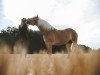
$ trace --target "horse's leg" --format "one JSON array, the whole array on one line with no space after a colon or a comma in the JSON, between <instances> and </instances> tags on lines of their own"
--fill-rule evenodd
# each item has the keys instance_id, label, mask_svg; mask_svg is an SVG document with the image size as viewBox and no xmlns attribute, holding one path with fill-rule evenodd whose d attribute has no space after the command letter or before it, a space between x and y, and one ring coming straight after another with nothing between
<instances>
[{"instance_id":1,"label":"horse's leg","mask_svg":"<svg viewBox=\"0 0 100 75\"><path fill-rule=\"evenodd\" d=\"M77 52L75 51L79 51L77 50L78 48L77 42L73 42L72 51Z\"/></svg>"},{"instance_id":2,"label":"horse's leg","mask_svg":"<svg viewBox=\"0 0 100 75\"><path fill-rule=\"evenodd\" d=\"M52 45L47 45L47 49L48 49L47 53L50 54L52 54Z\"/></svg>"},{"instance_id":3,"label":"horse's leg","mask_svg":"<svg viewBox=\"0 0 100 75\"><path fill-rule=\"evenodd\" d=\"M48 48L48 54L52 54L52 45L49 45Z\"/></svg>"},{"instance_id":4,"label":"horse's leg","mask_svg":"<svg viewBox=\"0 0 100 75\"><path fill-rule=\"evenodd\" d=\"M71 44L73 43L67 43L66 46L68 54L71 50Z\"/></svg>"}]
</instances>

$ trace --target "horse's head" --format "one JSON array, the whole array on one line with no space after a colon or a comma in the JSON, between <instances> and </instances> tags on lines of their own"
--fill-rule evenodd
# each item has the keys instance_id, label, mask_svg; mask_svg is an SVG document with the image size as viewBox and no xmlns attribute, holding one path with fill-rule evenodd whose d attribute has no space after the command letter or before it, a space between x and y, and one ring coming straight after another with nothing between
<instances>
[{"instance_id":1,"label":"horse's head","mask_svg":"<svg viewBox=\"0 0 100 75\"><path fill-rule=\"evenodd\" d=\"M27 21L26 18L22 18L24 19L21 19L21 25L27 25Z\"/></svg>"},{"instance_id":2,"label":"horse's head","mask_svg":"<svg viewBox=\"0 0 100 75\"><path fill-rule=\"evenodd\" d=\"M26 18L22 18L24 19L21 19L21 24L19 26L19 30L22 31L24 30L25 31L29 30L28 29L27 21Z\"/></svg>"},{"instance_id":3,"label":"horse's head","mask_svg":"<svg viewBox=\"0 0 100 75\"><path fill-rule=\"evenodd\" d=\"M27 24L33 25L37 25L38 23L38 14L37 16L30 18L27 19Z\"/></svg>"}]
</instances>

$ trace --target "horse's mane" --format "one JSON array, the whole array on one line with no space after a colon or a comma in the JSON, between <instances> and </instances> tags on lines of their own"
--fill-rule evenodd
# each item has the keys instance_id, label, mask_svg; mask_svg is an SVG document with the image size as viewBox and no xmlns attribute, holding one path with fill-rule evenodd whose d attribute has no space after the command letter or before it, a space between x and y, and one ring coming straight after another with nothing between
<instances>
[{"instance_id":1,"label":"horse's mane","mask_svg":"<svg viewBox=\"0 0 100 75\"><path fill-rule=\"evenodd\" d=\"M40 26L47 30L53 30L56 29L52 26L46 21L40 18L38 18L38 26Z\"/></svg>"}]
</instances>

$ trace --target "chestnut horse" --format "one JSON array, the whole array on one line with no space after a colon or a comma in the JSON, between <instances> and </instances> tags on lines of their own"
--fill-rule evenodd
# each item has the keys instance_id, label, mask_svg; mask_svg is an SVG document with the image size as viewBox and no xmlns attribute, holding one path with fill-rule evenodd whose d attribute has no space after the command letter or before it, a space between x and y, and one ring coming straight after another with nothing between
<instances>
[{"instance_id":1,"label":"chestnut horse","mask_svg":"<svg viewBox=\"0 0 100 75\"><path fill-rule=\"evenodd\" d=\"M29 31L28 26L26 22L26 18L22 18L24 19L21 19L21 24L19 26L19 33L21 37L19 38L26 39L28 38L28 33Z\"/></svg>"},{"instance_id":2,"label":"chestnut horse","mask_svg":"<svg viewBox=\"0 0 100 75\"><path fill-rule=\"evenodd\" d=\"M72 43L73 43L73 47L77 46L77 40L78 36L75 30L74 30L70 28L69 28L62 30L58 30L52 26L46 21L42 19L39 17L37 16L39 15L35 16L31 18L26 19L27 23L27 24L35 26L33 25L36 25L38 27L43 36L44 41L48 50L48 53L51 54L52 52L52 46L55 45L61 45L66 44L67 51L70 52Z\"/></svg>"}]
</instances>

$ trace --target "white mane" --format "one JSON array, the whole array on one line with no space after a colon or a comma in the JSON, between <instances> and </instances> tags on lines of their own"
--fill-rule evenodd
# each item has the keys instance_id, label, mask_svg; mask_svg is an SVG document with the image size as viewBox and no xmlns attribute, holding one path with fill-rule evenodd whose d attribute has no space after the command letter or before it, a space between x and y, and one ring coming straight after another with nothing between
<instances>
[{"instance_id":1,"label":"white mane","mask_svg":"<svg viewBox=\"0 0 100 75\"><path fill-rule=\"evenodd\" d=\"M44 20L40 18L39 18L38 22L38 26L42 26L44 29L49 30L54 30L55 28L49 24L49 23Z\"/></svg>"}]
</instances>

